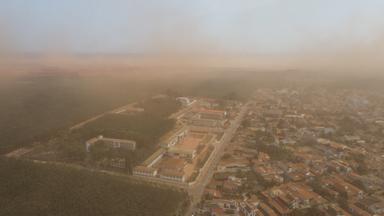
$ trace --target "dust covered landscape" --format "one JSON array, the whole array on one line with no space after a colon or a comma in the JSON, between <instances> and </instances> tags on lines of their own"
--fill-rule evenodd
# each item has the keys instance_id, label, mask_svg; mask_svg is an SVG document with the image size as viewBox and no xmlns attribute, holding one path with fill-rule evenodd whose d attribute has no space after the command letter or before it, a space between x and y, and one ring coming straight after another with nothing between
<instances>
[{"instance_id":1,"label":"dust covered landscape","mask_svg":"<svg viewBox=\"0 0 384 216\"><path fill-rule=\"evenodd\" d=\"M384 209L384 4L379 1L278 1L145 1L54 1L38 0L33 2L25 1L0 2L0 215L65 215L194 216L223 215L229 216L320 215L331 216L384 215Z\"/></svg>"}]
</instances>

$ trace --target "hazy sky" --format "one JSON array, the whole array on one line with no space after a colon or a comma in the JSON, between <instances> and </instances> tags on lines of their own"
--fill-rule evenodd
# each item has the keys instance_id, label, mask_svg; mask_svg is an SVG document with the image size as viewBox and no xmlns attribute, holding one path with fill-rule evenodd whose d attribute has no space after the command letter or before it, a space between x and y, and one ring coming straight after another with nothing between
<instances>
[{"instance_id":1,"label":"hazy sky","mask_svg":"<svg viewBox=\"0 0 384 216\"><path fill-rule=\"evenodd\" d=\"M0 0L0 49L21 52L53 52L57 51L83 53L145 53L149 52L218 53L272 54L281 53L295 53L318 45L347 46L354 44L366 44L376 40L381 40L384 30L384 0L177 0L14 0Z\"/></svg>"}]
</instances>

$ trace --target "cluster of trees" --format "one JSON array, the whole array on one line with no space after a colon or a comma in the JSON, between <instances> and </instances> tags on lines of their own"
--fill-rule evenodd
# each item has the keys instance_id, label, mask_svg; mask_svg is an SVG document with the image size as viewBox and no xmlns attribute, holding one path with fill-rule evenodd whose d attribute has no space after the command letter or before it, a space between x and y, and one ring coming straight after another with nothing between
<instances>
[{"instance_id":1,"label":"cluster of trees","mask_svg":"<svg viewBox=\"0 0 384 216\"><path fill-rule=\"evenodd\" d=\"M248 186L252 186L258 188L255 186L261 186L263 188L268 188L272 187L276 185L276 183L265 180L263 176L258 173L254 171L251 171L246 173ZM258 184L255 184L256 183Z\"/></svg>"},{"instance_id":2,"label":"cluster of trees","mask_svg":"<svg viewBox=\"0 0 384 216\"><path fill-rule=\"evenodd\" d=\"M296 158L292 151L283 146L269 145L262 142L259 142L255 144L249 144L248 147L257 149L258 151L266 153L270 156L272 160L285 161L294 161L297 159Z\"/></svg>"},{"instance_id":3,"label":"cluster of trees","mask_svg":"<svg viewBox=\"0 0 384 216\"><path fill-rule=\"evenodd\" d=\"M241 185L240 190L242 193L249 194L256 194L265 189L271 187L275 186L275 184L265 181L265 179L260 175L254 171L250 171L242 172L240 171L236 173L236 177L243 178L245 178L245 182Z\"/></svg>"},{"instance_id":4,"label":"cluster of trees","mask_svg":"<svg viewBox=\"0 0 384 216\"><path fill-rule=\"evenodd\" d=\"M259 150L266 153L270 156L272 160L289 161L294 161L296 158L291 150L288 149L284 147L280 147L278 146L261 144L258 147Z\"/></svg>"},{"instance_id":5,"label":"cluster of trees","mask_svg":"<svg viewBox=\"0 0 384 216\"><path fill-rule=\"evenodd\" d=\"M358 154L358 153L356 154L352 154L350 155L350 159L355 161L357 164L357 166L355 170L358 174L363 175L369 174L370 172L369 168L366 162L366 157L362 154Z\"/></svg>"},{"instance_id":6,"label":"cluster of trees","mask_svg":"<svg viewBox=\"0 0 384 216\"><path fill-rule=\"evenodd\" d=\"M131 181L96 173L51 165L34 164L29 162L10 160L0 158L0 172L4 178L0 178L0 215L70 215L74 216L93 215L133 215L137 216L144 215L155 215L159 216L172 215L181 215L184 210L187 203L187 195L181 192L172 190L165 188L154 187Z\"/></svg>"},{"instance_id":7,"label":"cluster of trees","mask_svg":"<svg viewBox=\"0 0 384 216\"><path fill-rule=\"evenodd\" d=\"M273 138L270 133L265 132L261 131L256 131L252 136L251 138L255 140L255 143L248 143L247 147L256 149L259 151L267 153L273 160L288 161L292 161L296 160L296 158L291 150L283 146L279 146L270 144L267 143L273 143Z\"/></svg>"}]
</instances>

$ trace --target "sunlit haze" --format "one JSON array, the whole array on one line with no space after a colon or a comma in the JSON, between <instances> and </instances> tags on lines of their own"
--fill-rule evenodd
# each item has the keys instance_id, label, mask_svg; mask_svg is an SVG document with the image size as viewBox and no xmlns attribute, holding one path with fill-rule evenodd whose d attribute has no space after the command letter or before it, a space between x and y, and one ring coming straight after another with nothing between
<instances>
[{"instance_id":1,"label":"sunlit haze","mask_svg":"<svg viewBox=\"0 0 384 216\"><path fill-rule=\"evenodd\" d=\"M280 0L242 1L221 0L207 1L200 0L196 1L142 1L128 0L98 1L82 0L54 1L44 0L28 1L17 0L13 1L0 1L1 34L14 49L19 52L42 52L57 51L79 53L116 53L131 54L164 51L197 52L216 53L227 52L239 54L255 54L296 52L329 42L333 48L346 46L358 43L369 44L382 37L384 29L384 2L379 0L361 1L357 0L323 1L318 0L310 1L301 0L285 1Z\"/></svg>"},{"instance_id":2,"label":"sunlit haze","mask_svg":"<svg viewBox=\"0 0 384 216\"><path fill-rule=\"evenodd\" d=\"M384 0L0 0L0 216L320 216L384 216Z\"/></svg>"}]
</instances>

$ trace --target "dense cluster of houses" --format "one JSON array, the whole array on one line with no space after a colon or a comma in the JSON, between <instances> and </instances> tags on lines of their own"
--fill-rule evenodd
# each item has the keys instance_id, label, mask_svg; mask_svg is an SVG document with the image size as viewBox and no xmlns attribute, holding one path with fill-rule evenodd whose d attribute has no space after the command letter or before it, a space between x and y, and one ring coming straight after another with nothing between
<instances>
[{"instance_id":1,"label":"dense cluster of houses","mask_svg":"<svg viewBox=\"0 0 384 216\"><path fill-rule=\"evenodd\" d=\"M195 209L195 215L242 215L247 216L266 215L327 215L331 216L352 215L384 215L384 147L384 128L381 122L384 115L383 103L367 92L358 92L351 90L341 90L330 93L323 89L284 89L280 90L259 89L254 96L247 116L218 165L213 178L206 187L201 205Z\"/></svg>"}]
</instances>

